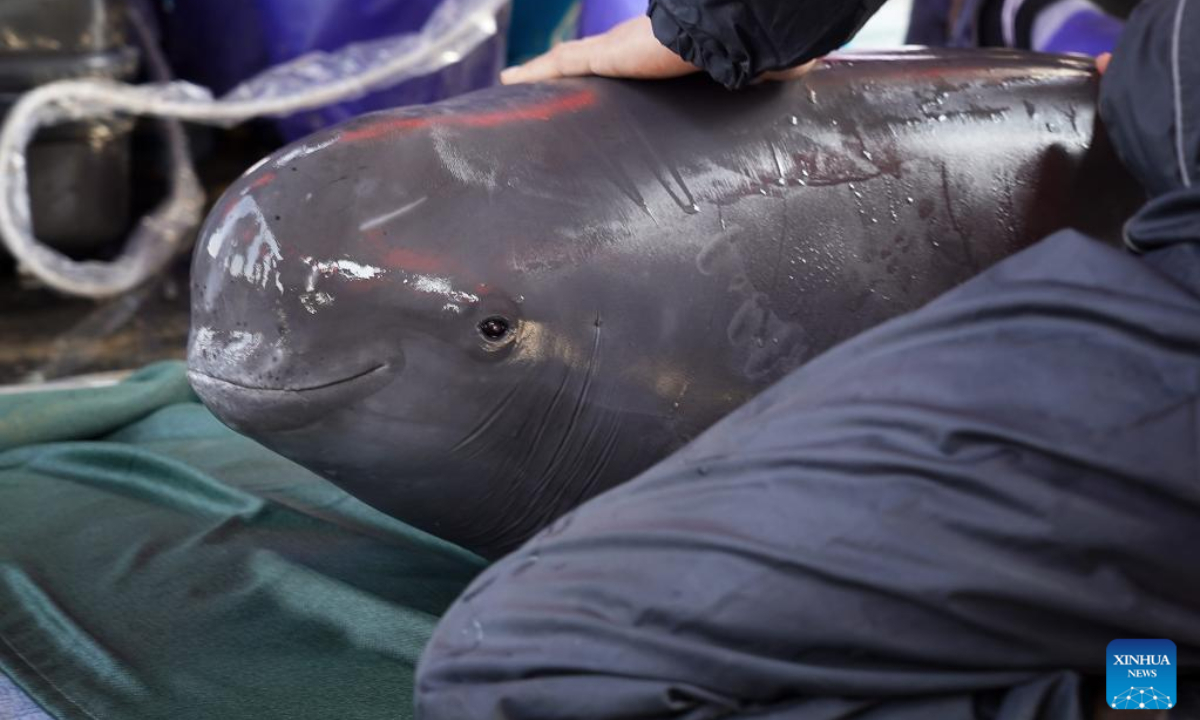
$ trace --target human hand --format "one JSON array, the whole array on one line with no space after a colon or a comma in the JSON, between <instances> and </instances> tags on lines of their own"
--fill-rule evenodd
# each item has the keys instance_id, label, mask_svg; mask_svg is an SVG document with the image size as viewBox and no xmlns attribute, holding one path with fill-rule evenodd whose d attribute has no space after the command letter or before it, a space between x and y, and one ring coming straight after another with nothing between
<instances>
[{"instance_id":1,"label":"human hand","mask_svg":"<svg viewBox=\"0 0 1200 720\"><path fill-rule=\"evenodd\" d=\"M698 72L699 68L686 61L661 44L654 35L649 17L641 16L627 21L600 35L559 44L546 53L520 66L510 68L501 73L502 84L530 83L560 78L592 75L634 79L668 79ZM786 81L801 77L815 65L815 61L794 68L764 73L757 81Z\"/></svg>"},{"instance_id":2,"label":"human hand","mask_svg":"<svg viewBox=\"0 0 1200 720\"><path fill-rule=\"evenodd\" d=\"M686 61L660 43L654 35L649 17L641 16L627 21L600 35L559 44L546 53L522 65L505 70L501 75L502 84L511 84L536 82L558 78L592 75L621 78L642 79L666 79L698 72L699 68Z\"/></svg>"},{"instance_id":3,"label":"human hand","mask_svg":"<svg viewBox=\"0 0 1200 720\"><path fill-rule=\"evenodd\" d=\"M1096 58L1096 65L1097 69L1102 76L1105 73L1112 58L1112 53L1104 53Z\"/></svg>"}]
</instances>

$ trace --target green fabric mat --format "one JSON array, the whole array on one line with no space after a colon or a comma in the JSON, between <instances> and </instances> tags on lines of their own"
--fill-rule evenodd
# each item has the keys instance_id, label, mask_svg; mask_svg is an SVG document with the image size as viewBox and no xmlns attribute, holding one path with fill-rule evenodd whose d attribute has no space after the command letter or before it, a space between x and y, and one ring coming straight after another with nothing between
<instances>
[{"instance_id":1,"label":"green fabric mat","mask_svg":"<svg viewBox=\"0 0 1200 720\"><path fill-rule=\"evenodd\" d=\"M418 656L440 614L484 564L480 559L368 508L316 476L225 428L198 403L178 362L148 367L116 387L0 396L0 668L56 717L97 719L401 719L411 717L413 673Z\"/></svg>"}]
</instances>

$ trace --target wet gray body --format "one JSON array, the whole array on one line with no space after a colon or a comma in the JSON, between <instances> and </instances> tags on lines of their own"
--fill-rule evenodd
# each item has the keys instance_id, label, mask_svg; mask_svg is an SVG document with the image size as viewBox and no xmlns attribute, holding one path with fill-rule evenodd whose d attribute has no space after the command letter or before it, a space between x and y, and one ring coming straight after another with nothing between
<instances>
[{"instance_id":1,"label":"wet gray body","mask_svg":"<svg viewBox=\"0 0 1200 720\"><path fill-rule=\"evenodd\" d=\"M435 105L367 116L306 139L270 157L229 189L203 230L195 257L193 326L189 360L195 389L222 420L397 517L487 555L502 553L586 498L638 474L784 374L839 341L918 306L1055 229L1071 226L1114 240L1139 198L1094 128L1095 78L1088 62L999 52L846 57L789 84L765 84L735 95L702 80L642 84L593 79L489 90Z\"/></svg>"}]
</instances>

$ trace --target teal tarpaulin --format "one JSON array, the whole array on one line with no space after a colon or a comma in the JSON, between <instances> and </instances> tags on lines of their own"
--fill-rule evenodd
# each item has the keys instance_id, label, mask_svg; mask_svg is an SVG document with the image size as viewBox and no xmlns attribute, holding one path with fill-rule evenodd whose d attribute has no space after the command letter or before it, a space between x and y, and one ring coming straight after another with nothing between
<instances>
[{"instance_id":1,"label":"teal tarpaulin","mask_svg":"<svg viewBox=\"0 0 1200 720\"><path fill-rule=\"evenodd\" d=\"M195 400L180 363L153 365L115 387L0 396L0 669L55 717L99 719L410 718L414 665L440 614L484 564L478 558L370 509L316 476L222 426Z\"/></svg>"}]
</instances>

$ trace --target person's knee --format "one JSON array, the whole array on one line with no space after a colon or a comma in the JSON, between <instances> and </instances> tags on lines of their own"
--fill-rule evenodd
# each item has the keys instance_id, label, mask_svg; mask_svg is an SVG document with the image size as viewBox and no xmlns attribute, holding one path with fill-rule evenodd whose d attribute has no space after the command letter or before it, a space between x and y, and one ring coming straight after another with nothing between
<instances>
[{"instance_id":1,"label":"person's knee","mask_svg":"<svg viewBox=\"0 0 1200 720\"><path fill-rule=\"evenodd\" d=\"M572 718L578 720L674 716L708 707L730 709L738 704L720 693L710 673L712 642L701 642L680 624L689 616L686 600L703 596L699 591L682 598L692 566L672 561L650 547L631 556L624 540L613 540L601 532L582 533L565 538L541 538L497 563L482 574L444 616L422 657L417 673L416 702L419 720L456 720L479 717L501 717L521 720ZM720 574L705 573L710 585L720 585ZM658 576L653 583L647 573Z\"/></svg>"},{"instance_id":2,"label":"person's knee","mask_svg":"<svg viewBox=\"0 0 1200 720\"><path fill-rule=\"evenodd\" d=\"M471 588L443 619L422 658L417 674L416 705L419 720L461 720L465 718L502 717L514 720L615 718L655 716L677 710L685 698L668 683L651 676L639 677L636 656L642 653L633 632L607 622L597 604L546 597L542 602L522 593L507 561Z\"/></svg>"}]
</instances>

